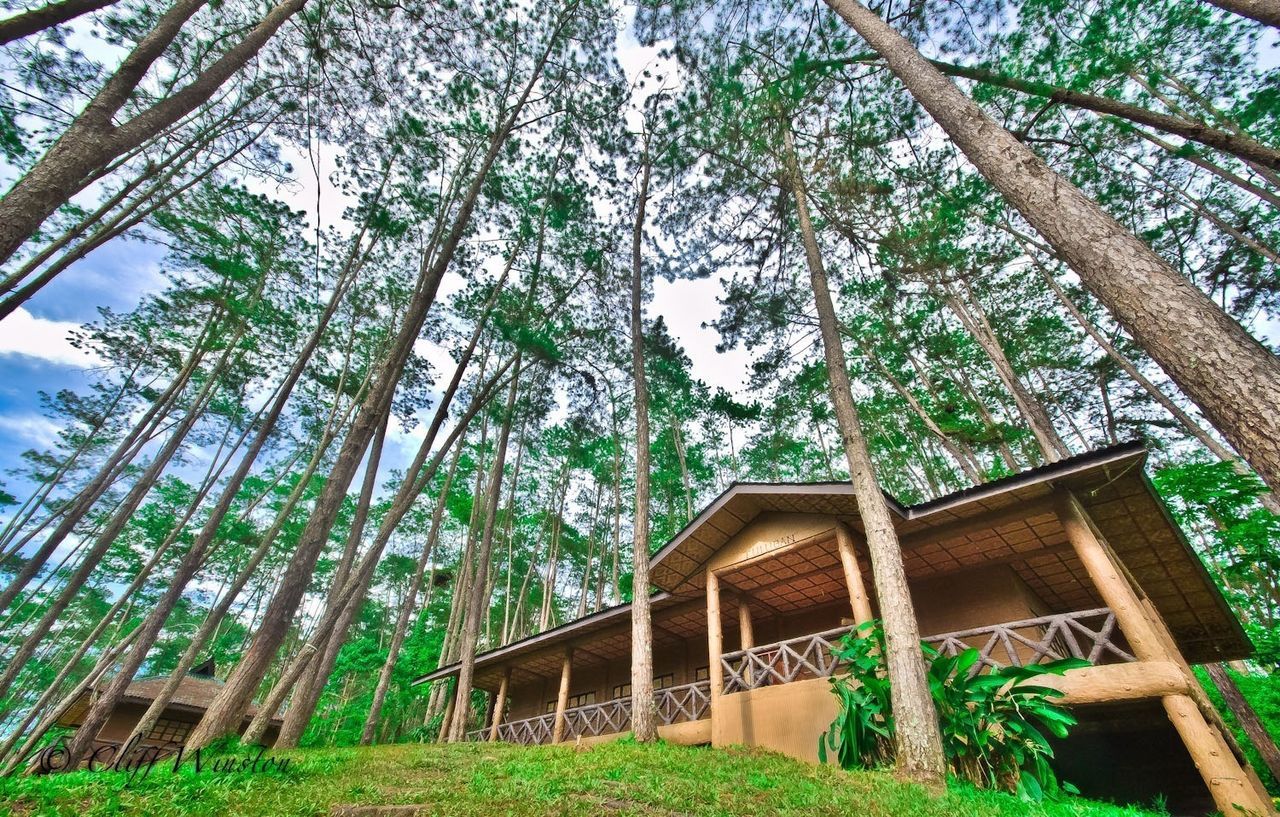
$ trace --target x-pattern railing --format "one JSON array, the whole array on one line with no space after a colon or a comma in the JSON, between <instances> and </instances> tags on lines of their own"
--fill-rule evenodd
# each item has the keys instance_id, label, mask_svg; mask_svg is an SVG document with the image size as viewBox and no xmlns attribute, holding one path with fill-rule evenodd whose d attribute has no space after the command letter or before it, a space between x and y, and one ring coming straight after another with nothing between
<instances>
[{"instance_id":1,"label":"x-pattern railing","mask_svg":"<svg viewBox=\"0 0 1280 817\"><path fill-rule=\"evenodd\" d=\"M547 743L551 742L554 726L554 715L549 714L511 722L500 724L498 736L500 740L507 742L528 745Z\"/></svg>"},{"instance_id":2,"label":"x-pattern railing","mask_svg":"<svg viewBox=\"0 0 1280 817\"><path fill-rule=\"evenodd\" d=\"M589 704L565 710L565 739L613 734L628 730L631 725L632 701L628 696L597 704ZM710 702L710 682L703 681L659 690L655 694L655 704L659 720L664 725L707 718ZM549 743L554 733L554 714L524 720L499 724L498 740L526 744ZM468 734L468 739L482 739L481 734L486 730L478 730Z\"/></svg>"},{"instance_id":3,"label":"x-pattern railing","mask_svg":"<svg viewBox=\"0 0 1280 817\"><path fill-rule=\"evenodd\" d=\"M1050 615L949 633L930 637L925 640L945 655L955 655L974 645L972 641L986 636L986 641L979 647L980 659L973 669L974 675L987 667L996 668L1007 665L1028 666L1071 657L1080 658L1096 663L1105 658L1128 662L1137 659L1112 640L1117 631L1116 616L1107 607L1097 609ZM1032 636L1018 631L1033 631Z\"/></svg>"},{"instance_id":4,"label":"x-pattern railing","mask_svg":"<svg viewBox=\"0 0 1280 817\"><path fill-rule=\"evenodd\" d=\"M668 688L658 691L655 696L658 715L662 723L668 725L681 722L699 720L706 716L710 705L710 685L707 680Z\"/></svg>"},{"instance_id":5,"label":"x-pattern railing","mask_svg":"<svg viewBox=\"0 0 1280 817\"><path fill-rule=\"evenodd\" d=\"M631 698L619 698L599 704L590 704L565 710L565 738L584 737L611 734L624 731L629 728L631 721Z\"/></svg>"},{"instance_id":6,"label":"x-pattern railing","mask_svg":"<svg viewBox=\"0 0 1280 817\"><path fill-rule=\"evenodd\" d=\"M1050 615L931 636L923 639L944 654L955 655L984 638L979 647L980 659L972 672L1008 665L1027 666L1070 657L1083 658L1095 663L1102 659L1134 661L1135 657L1114 642L1117 632L1115 616L1107 607ZM844 627L723 654L721 660L724 676L724 692L729 693L808 678L832 676L841 667L831 650L852 627Z\"/></svg>"}]
</instances>

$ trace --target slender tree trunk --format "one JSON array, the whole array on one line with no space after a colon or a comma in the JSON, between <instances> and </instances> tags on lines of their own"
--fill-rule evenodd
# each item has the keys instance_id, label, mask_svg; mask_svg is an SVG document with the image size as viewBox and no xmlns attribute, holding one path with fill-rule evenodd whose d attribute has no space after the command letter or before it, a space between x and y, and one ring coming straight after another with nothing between
<instances>
[{"instance_id":1,"label":"slender tree trunk","mask_svg":"<svg viewBox=\"0 0 1280 817\"><path fill-rule=\"evenodd\" d=\"M55 211L83 189L91 175L117 157L143 143L208 101L216 91L254 57L285 21L302 8L307 0L286 0L273 7L254 28L186 86L159 101L119 126L112 121L152 66L179 35L188 20L205 4L205 0L178 0L126 58L109 81L46 154L0 199L0 264L7 260Z\"/></svg>"},{"instance_id":2,"label":"slender tree trunk","mask_svg":"<svg viewBox=\"0 0 1280 817\"><path fill-rule=\"evenodd\" d=\"M454 453L432 515L429 537L416 565L414 576L401 605L388 649L387 657L379 674L369 711L364 724L360 741L361 745L372 744L392 678L405 637L414 611L426 568L430 562L439 538L444 513L463 446L462 437L454 448Z\"/></svg>"},{"instance_id":3,"label":"slender tree trunk","mask_svg":"<svg viewBox=\"0 0 1280 817\"><path fill-rule=\"evenodd\" d=\"M949 290L945 294L946 303L982 349L993 365L999 378L1009 391L1032 433L1046 462L1054 462L1069 456L1070 452L1054 427L1052 420L1043 404L1031 393L1021 381L980 305L971 296L967 299Z\"/></svg>"},{"instance_id":4,"label":"slender tree trunk","mask_svg":"<svg viewBox=\"0 0 1280 817\"><path fill-rule=\"evenodd\" d=\"M501 125L491 138L485 155L462 200L461 206L435 259L428 269L425 255L419 284L387 361L379 372L377 384L361 408L328 482L306 526L288 571L252 644L186 743L194 749L230 732L236 726L286 634L318 558L326 542L347 487L382 414L392 400L399 375L426 318L444 274L462 240L486 178L535 85L532 79Z\"/></svg>"},{"instance_id":5,"label":"slender tree trunk","mask_svg":"<svg viewBox=\"0 0 1280 817\"><path fill-rule=\"evenodd\" d=\"M509 387L503 420L487 489L484 527L476 560L476 572L473 578L461 635L459 672L452 721L449 726L448 742L457 742L464 739L470 710L470 698L474 676L475 658L482 616L486 614L489 601L486 594L497 509L501 494L501 484L512 423L514 417L521 367L521 354L517 352L513 376Z\"/></svg>"},{"instance_id":6,"label":"slender tree trunk","mask_svg":"<svg viewBox=\"0 0 1280 817\"><path fill-rule=\"evenodd\" d=\"M295 748L309 723L334 667L350 626L364 599L364 593L343 603L338 598L348 579L362 540L377 483L377 477L387 428L390 421L390 405L371 444L355 515L351 524L344 553L330 591L328 605L340 605L342 610L322 652L310 662L308 672L294 693L292 702L285 714L275 745L280 748Z\"/></svg>"},{"instance_id":7,"label":"slender tree trunk","mask_svg":"<svg viewBox=\"0 0 1280 817\"><path fill-rule=\"evenodd\" d=\"M832 401L840 429L871 562L886 642L886 663L892 690L892 711L895 722L896 767L909 778L940 792L945 784L946 767L937 717L920 651L920 636L898 540L884 496L878 483L852 395L839 328L816 235L810 219L806 192L789 126L785 132L786 162L816 305L830 383Z\"/></svg>"},{"instance_id":8,"label":"slender tree trunk","mask_svg":"<svg viewBox=\"0 0 1280 817\"><path fill-rule=\"evenodd\" d=\"M169 462L178 452L213 396L222 373L233 356L248 327L247 319L239 321L239 326L227 340L226 347L182 420L171 433L167 441L132 487L122 502L96 537L93 545L83 556L80 564L64 584L57 598L50 604L37 624L10 659L0 679L0 698L4 697L24 664L31 658L38 644L53 627L79 591L97 569L100 562L152 488ZM255 300L262 293L260 284Z\"/></svg>"},{"instance_id":9,"label":"slender tree trunk","mask_svg":"<svg viewBox=\"0 0 1280 817\"><path fill-rule=\"evenodd\" d=\"M632 234L631 253L630 331L635 402L636 432L635 512L633 523L633 596L631 608L632 639L631 647L632 729L637 741L652 742L657 739L657 717L653 681L652 626L650 607L649 553L650 499L650 439L649 394L644 357L643 301L645 289L642 247L652 165L646 133L642 157L642 167Z\"/></svg>"},{"instance_id":10,"label":"slender tree trunk","mask_svg":"<svg viewBox=\"0 0 1280 817\"><path fill-rule=\"evenodd\" d=\"M1028 254L1042 279L1085 332L1125 373L1182 425L1184 429L1222 461L1231 463L1236 473L1251 474L1251 470L1236 454L1221 443L1149 378L1112 343L1105 336L1083 313L1052 275L1034 255ZM1261 504L1273 513L1280 514L1280 504L1274 492L1265 492L1259 498Z\"/></svg>"},{"instance_id":11,"label":"slender tree trunk","mask_svg":"<svg viewBox=\"0 0 1280 817\"><path fill-rule=\"evenodd\" d=\"M1227 707L1258 752L1275 780L1280 781L1280 750L1256 712L1244 697L1234 679L1222 663L1210 663L1203 666L1226 703Z\"/></svg>"},{"instance_id":12,"label":"slender tree trunk","mask_svg":"<svg viewBox=\"0 0 1280 817\"><path fill-rule=\"evenodd\" d=\"M1274 492L1280 489L1280 360L1193 285L1029 149L993 121L890 26L856 0L827 0L828 4L882 56L890 68L979 170L1078 273L1085 284L1252 466Z\"/></svg>"}]
</instances>

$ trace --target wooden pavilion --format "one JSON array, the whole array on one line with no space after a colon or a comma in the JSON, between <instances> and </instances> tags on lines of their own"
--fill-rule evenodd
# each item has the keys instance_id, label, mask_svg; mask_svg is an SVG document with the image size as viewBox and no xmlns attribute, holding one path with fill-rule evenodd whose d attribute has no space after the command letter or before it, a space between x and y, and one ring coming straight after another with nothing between
<instances>
[{"instance_id":1,"label":"wooden pavilion","mask_svg":"<svg viewBox=\"0 0 1280 817\"><path fill-rule=\"evenodd\" d=\"M984 665L1032 665L1073 654L1094 664L1045 681L1061 689L1082 724L1057 748L1059 772L1087 794L1137 802L1161 795L1180 813L1272 811L1270 800L1191 673L1190 664L1245 659L1253 650L1227 604L1144 475L1145 448L1132 443L1086 454L910 507L889 499L924 640L947 652L978 646ZM849 483L781 484L738 483L725 490L651 560L656 703L664 739L692 744L763 746L816 763L818 738L837 711L826 677L840 670L829 649L850 627L877 615L857 508ZM477 655L475 685L491 694L487 721L471 738L536 743L608 740L630 728L630 607L624 604ZM455 663L416 679L424 684L457 675Z\"/></svg>"}]
</instances>

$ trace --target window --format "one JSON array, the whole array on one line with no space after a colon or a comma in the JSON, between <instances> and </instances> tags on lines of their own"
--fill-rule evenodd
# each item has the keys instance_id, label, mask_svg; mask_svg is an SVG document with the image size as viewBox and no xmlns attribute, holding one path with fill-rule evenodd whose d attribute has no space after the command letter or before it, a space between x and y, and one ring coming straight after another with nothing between
<instances>
[{"instance_id":1,"label":"window","mask_svg":"<svg viewBox=\"0 0 1280 817\"><path fill-rule=\"evenodd\" d=\"M659 690L666 689L674 685L674 674L670 673L654 677L653 684L655 690Z\"/></svg>"},{"instance_id":2,"label":"window","mask_svg":"<svg viewBox=\"0 0 1280 817\"><path fill-rule=\"evenodd\" d=\"M705 666L695 669L695 682L699 682L709 680L709 666Z\"/></svg>"},{"instance_id":3,"label":"window","mask_svg":"<svg viewBox=\"0 0 1280 817\"><path fill-rule=\"evenodd\" d=\"M567 700L567 708L572 708L589 705L596 703L596 691L590 691L581 694L570 696ZM556 712L556 700L546 702L546 713L550 714Z\"/></svg>"},{"instance_id":4,"label":"window","mask_svg":"<svg viewBox=\"0 0 1280 817\"><path fill-rule=\"evenodd\" d=\"M161 746L171 743L182 744L190 731L193 723L165 718L160 718L149 733L147 739L149 743Z\"/></svg>"},{"instance_id":5,"label":"window","mask_svg":"<svg viewBox=\"0 0 1280 817\"><path fill-rule=\"evenodd\" d=\"M612 698L617 699L619 698L630 697L632 692L632 686L629 682L625 684L615 685L612 691Z\"/></svg>"}]
</instances>

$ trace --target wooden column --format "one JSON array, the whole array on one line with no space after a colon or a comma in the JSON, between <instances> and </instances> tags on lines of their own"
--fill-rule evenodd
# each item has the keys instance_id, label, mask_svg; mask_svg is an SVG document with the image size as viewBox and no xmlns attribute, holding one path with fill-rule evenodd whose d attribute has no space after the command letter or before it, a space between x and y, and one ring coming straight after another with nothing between
<instances>
[{"instance_id":1,"label":"wooden column","mask_svg":"<svg viewBox=\"0 0 1280 817\"><path fill-rule=\"evenodd\" d=\"M1083 508L1069 491L1059 491L1055 498L1056 510L1070 543L1104 602L1114 612L1118 625L1139 661L1167 661L1186 666L1175 644L1164 639L1161 625L1154 620L1107 546L1094 531ZM1273 814L1271 806L1254 788L1247 773L1231 751L1221 733L1208 722L1192 697L1184 694L1171 694L1161 697L1163 707L1202 776L1219 810L1225 814L1236 814L1240 809L1259 814Z\"/></svg>"},{"instance_id":2,"label":"wooden column","mask_svg":"<svg viewBox=\"0 0 1280 817\"><path fill-rule=\"evenodd\" d=\"M720 659L723 651L720 606L720 591L718 577L709 569L706 574L708 653L708 668L710 692L711 712L714 717L716 703L723 690L723 673Z\"/></svg>"},{"instance_id":3,"label":"wooden column","mask_svg":"<svg viewBox=\"0 0 1280 817\"><path fill-rule=\"evenodd\" d=\"M565 718L571 682L572 646L565 650L562 662L562 670L553 727L552 743L558 743L563 740L566 726Z\"/></svg>"},{"instance_id":4,"label":"wooden column","mask_svg":"<svg viewBox=\"0 0 1280 817\"><path fill-rule=\"evenodd\" d=\"M737 601L737 608L740 639L739 650L748 650L754 647L754 637L750 609L745 596L739 595ZM749 688L752 682L750 662L744 658L744 678Z\"/></svg>"},{"instance_id":5,"label":"wooden column","mask_svg":"<svg viewBox=\"0 0 1280 817\"><path fill-rule=\"evenodd\" d=\"M747 650L754 647L754 640L751 613L745 596L739 596L737 600L737 609L740 637L740 650Z\"/></svg>"},{"instance_id":6,"label":"wooden column","mask_svg":"<svg viewBox=\"0 0 1280 817\"><path fill-rule=\"evenodd\" d=\"M489 734L489 740L494 741L498 740L499 728L502 721L508 693L512 670L508 665L504 671L497 694Z\"/></svg>"},{"instance_id":7,"label":"wooden column","mask_svg":"<svg viewBox=\"0 0 1280 817\"><path fill-rule=\"evenodd\" d=\"M873 616L869 599L854 549L852 532L844 522L836 522L836 540L855 623L860 624L872 620Z\"/></svg>"},{"instance_id":8,"label":"wooden column","mask_svg":"<svg viewBox=\"0 0 1280 817\"><path fill-rule=\"evenodd\" d=\"M1070 543L1103 601L1112 611L1120 628L1137 659L1144 661L1171 660L1156 628L1149 618L1135 590L1129 583L1103 543L1095 535L1080 505L1069 492L1062 491L1057 494L1056 511Z\"/></svg>"}]
</instances>

